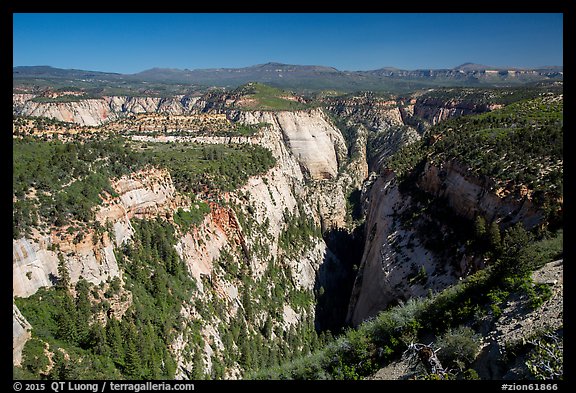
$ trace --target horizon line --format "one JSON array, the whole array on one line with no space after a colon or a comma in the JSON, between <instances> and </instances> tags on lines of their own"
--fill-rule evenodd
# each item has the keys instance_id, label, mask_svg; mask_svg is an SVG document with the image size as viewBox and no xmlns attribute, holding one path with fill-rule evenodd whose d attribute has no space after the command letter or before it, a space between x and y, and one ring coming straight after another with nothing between
<instances>
[{"instance_id":1,"label":"horizon line","mask_svg":"<svg viewBox=\"0 0 576 393\"><path fill-rule=\"evenodd\" d=\"M479 63L465 62L451 68L440 68L422 67L410 69L399 68L395 66L383 66L379 68L359 70L341 70L332 66L317 64L293 64L270 61L269 62L240 67L225 67L197 68L191 69L187 68L165 67L160 67L156 66L132 73L125 73L114 71L103 71L91 69L75 68L63 68L45 64L41 65L13 65L13 69L21 67L45 67L62 70L71 71L85 71L124 75L134 75L148 71L157 70L190 71L188 72L214 70L242 69L270 65L305 67L316 67L331 68L339 72L366 72L390 69L401 71L445 70L454 70L467 65L483 67L487 70L534 70L550 68L563 68L563 65L543 65L535 67L511 66L499 66L487 65Z\"/></svg>"}]
</instances>

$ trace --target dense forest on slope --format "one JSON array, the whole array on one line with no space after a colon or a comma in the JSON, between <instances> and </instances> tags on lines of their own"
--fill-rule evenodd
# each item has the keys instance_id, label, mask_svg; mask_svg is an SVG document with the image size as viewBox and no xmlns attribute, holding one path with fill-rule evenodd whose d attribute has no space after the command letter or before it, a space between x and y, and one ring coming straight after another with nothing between
<instances>
[{"instance_id":1,"label":"dense forest on slope","mask_svg":"<svg viewBox=\"0 0 576 393\"><path fill-rule=\"evenodd\" d=\"M417 178L423 166L417 164L426 161L439 164L454 160L466 166L471 174L488 178L494 182L493 189L504 188L513 193L520 192L521 187L527 187L535 204L547 212L547 221L560 225L558 216L563 192L563 101L561 96L549 94L537 98L517 101L501 109L478 115L461 117L445 121L431 128L424 139L414 144L406 146L397 154L387 159L385 166L389 167L401 176L409 175Z\"/></svg>"},{"instance_id":2,"label":"dense forest on slope","mask_svg":"<svg viewBox=\"0 0 576 393\"><path fill-rule=\"evenodd\" d=\"M27 317L34 328L34 336L48 344L53 352L58 354L47 379L106 379L110 378L145 379L174 379L175 362L168 348L176 331L181 330L185 322L178 317L183 302L188 300L195 286L173 247L175 243L174 230L169 223L159 220L133 222L136 232L133 244L118 252L119 261L125 272L123 283L117 278L97 286L81 280L75 285L73 296L66 270L62 262L56 289L43 289L27 299L16 298L16 303ZM37 352L33 346L36 341L32 340L27 343L21 378L36 378L47 360L43 351ZM114 318L110 303L131 303L131 309L119 319Z\"/></svg>"},{"instance_id":3,"label":"dense forest on slope","mask_svg":"<svg viewBox=\"0 0 576 393\"><path fill-rule=\"evenodd\" d=\"M56 140L44 141L38 138L26 137L13 140L13 189L15 201L13 205L13 237L17 238L27 233L32 227L45 228L50 225L62 226L72 221L82 225L94 219L92 207L100 203L102 193L114 194L110 184L110 177L119 177L141 167L144 163L141 156L128 149L120 139L98 137L84 141L79 140L66 143Z\"/></svg>"},{"instance_id":4,"label":"dense forest on slope","mask_svg":"<svg viewBox=\"0 0 576 393\"><path fill-rule=\"evenodd\" d=\"M243 283L242 310L225 325L219 325L223 348L213 359L212 375L206 374L203 356L204 342L200 332L204 324L225 316L225 304L215 296L206 299L196 298L195 306L199 314L193 319L183 319L180 308L193 297L197 287L175 250L175 229L168 221L158 219L132 221L136 232L132 242L116 252L119 263L125 272L123 280L116 278L96 286L81 279L71 292L66 268L61 263L56 288L42 289L29 298L16 298L16 303L33 327L33 337L24 347L23 368L15 368L15 379L34 379L39 377L52 379L174 379L176 361L169 348L177 335L185 331L188 338L186 354L194 364L191 379L222 379L226 369L238 364L245 370L258 369L309 353L314 349L325 345L330 336L317 335L310 319L284 332L278 324L284 303L309 310L313 305L313 294L295 289L285 270L271 262L260 280L252 280L245 266L237 267L229 253L224 253L218 262L215 274L226 275ZM49 361L43 349L46 344L56 355ZM118 319L117 309L125 309L125 313ZM49 373L43 373L50 362L51 366Z\"/></svg>"},{"instance_id":5,"label":"dense forest on slope","mask_svg":"<svg viewBox=\"0 0 576 393\"><path fill-rule=\"evenodd\" d=\"M184 193L206 191L228 191L238 188L251 176L264 172L276 163L269 151L259 146L237 145L223 145L203 146L192 143L146 143L135 146L123 138L96 136L86 140L66 142L55 140L44 141L38 138L28 137L13 140L13 186L15 201L13 205L13 237L17 238L26 233L33 227L42 228L52 225L59 227L72 223L83 227L94 218L93 207L99 204L104 193L114 196L109 179L119 177L150 165L167 168L171 174L179 191Z\"/></svg>"},{"instance_id":6,"label":"dense forest on slope","mask_svg":"<svg viewBox=\"0 0 576 393\"><path fill-rule=\"evenodd\" d=\"M144 143L140 145L138 150L144 160L158 166L167 168L170 172L176 187L181 192L191 192L198 193L205 190L216 191L232 191L243 185L250 176L262 174L275 165L275 160L270 151L256 145L236 145L232 144L220 145L203 145L186 142L182 143Z\"/></svg>"}]
</instances>

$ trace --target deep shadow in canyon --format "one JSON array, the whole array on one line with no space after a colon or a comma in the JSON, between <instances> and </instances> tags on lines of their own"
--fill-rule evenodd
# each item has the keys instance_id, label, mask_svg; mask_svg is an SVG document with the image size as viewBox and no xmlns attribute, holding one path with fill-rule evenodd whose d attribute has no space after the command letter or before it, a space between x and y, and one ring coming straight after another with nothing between
<instances>
[{"instance_id":1,"label":"deep shadow in canyon","mask_svg":"<svg viewBox=\"0 0 576 393\"><path fill-rule=\"evenodd\" d=\"M326 254L323 261L318 270L314 287L317 300L315 312L315 327L318 332L329 330L333 334L340 333L346 326L345 322L351 293L362 256L364 244L364 224L356 227L352 232L339 228L327 231L323 236L329 250Z\"/></svg>"}]
</instances>

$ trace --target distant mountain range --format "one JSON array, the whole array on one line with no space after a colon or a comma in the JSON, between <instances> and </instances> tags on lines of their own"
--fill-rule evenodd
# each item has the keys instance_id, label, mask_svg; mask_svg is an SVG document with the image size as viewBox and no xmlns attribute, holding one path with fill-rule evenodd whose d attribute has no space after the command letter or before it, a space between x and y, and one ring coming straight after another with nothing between
<instances>
[{"instance_id":1,"label":"distant mountain range","mask_svg":"<svg viewBox=\"0 0 576 393\"><path fill-rule=\"evenodd\" d=\"M100 82L107 81L126 82L149 82L224 87L233 88L249 82L260 82L283 88L302 90L317 90L332 89L345 91L366 90L378 90L399 91L441 86L482 86L519 85L527 83L552 80L556 81L563 80L563 66L546 66L534 69L518 68L502 68L470 63L466 63L451 69L433 69L405 70L389 67L368 71L341 71L331 67L311 65L292 65L277 63L268 63L242 68L226 68L185 70L168 68L154 68L133 74L108 73L104 72L54 68L49 66L21 66L13 68L13 81L26 79L59 80L76 80Z\"/></svg>"}]
</instances>

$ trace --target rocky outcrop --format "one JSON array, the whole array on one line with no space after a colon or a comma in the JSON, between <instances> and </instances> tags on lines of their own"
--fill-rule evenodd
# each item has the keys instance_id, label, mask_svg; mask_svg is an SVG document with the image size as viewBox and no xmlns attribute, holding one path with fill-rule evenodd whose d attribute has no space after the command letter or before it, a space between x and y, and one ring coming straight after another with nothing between
<instances>
[{"instance_id":1,"label":"rocky outcrop","mask_svg":"<svg viewBox=\"0 0 576 393\"><path fill-rule=\"evenodd\" d=\"M30 338L31 334L30 332L31 326L21 313L17 306L13 302L13 364L16 366L20 366L22 359L22 351L27 340Z\"/></svg>"},{"instance_id":2,"label":"rocky outcrop","mask_svg":"<svg viewBox=\"0 0 576 393\"><path fill-rule=\"evenodd\" d=\"M310 211L318 221L322 220L328 226L345 226L345 193L348 186L360 184L365 176L364 172L347 169L343 171L346 160L346 145L341 133L330 121L321 109L309 111L283 112L264 112L260 111L244 112L230 112L229 116L235 120L250 124L266 123L269 125L252 138L252 142L269 149L277 160L277 166L266 175L269 186L264 187L259 197L266 199L265 195L267 187L273 195L277 193L288 206L291 212L294 205L294 192L300 198L312 201ZM273 220L282 220L281 210L279 215ZM273 206L276 201L269 200L269 207ZM358 161L365 161L365 157L358 156ZM275 224L270 216L271 226ZM316 212L319 204L320 212Z\"/></svg>"},{"instance_id":3,"label":"rocky outcrop","mask_svg":"<svg viewBox=\"0 0 576 393\"><path fill-rule=\"evenodd\" d=\"M418 215L410 228L403 225L400 218L412 203L410 193L400 193L393 172L387 172L378 176L366 195L365 205L367 209L366 234L367 238L361 265L350 302L348 318L355 326L399 300L405 300L411 297L425 295L426 291L442 289L452 284L458 277L483 266L483 262L463 253L450 258L460 258L460 262L454 259L450 264L423 246L418 238L417 225ZM489 178L476 176L455 160L439 164L427 162L415 184L419 189L439 200L444 200L448 208L458 216L471 220L480 215L488 222L497 222L502 229L519 222L529 229L539 225L543 219L542 212L534 206L528 194L510 193L505 195L499 194L494 182Z\"/></svg>"},{"instance_id":4,"label":"rocky outcrop","mask_svg":"<svg viewBox=\"0 0 576 393\"><path fill-rule=\"evenodd\" d=\"M458 100L448 100L429 97L419 97L416 101L413 107L413 115L425 121L431 125L434 125L449 118L465 115L483 113L493 109L489 104L479 104L472 101Z\"/></svg>"},{"instance_id":5,"label":"rocky outcrop","mask_svg":"<svg viewBox=\"0 0 576 393\"><path fill-rule=\"evenodd\" d=\"M120 274L113 250L115 246L120 245L132 236L132 231L129 220L133 217L155 216L171 209L179 200L175 196L175 191L168 172L149 169L118 179L111 184L118 194L116 198L111 197L103 203L96 213L96 219L102 226L111 225L114 233L104 232L95 238L95 230L88 230L82 239L76 239L77 233L54 229L47 236L37 232L29 238L13 239L13 296L27 297L35 293L39 288L54 285L57 276L58 254L62 253L73 284L81 277L96 285Z\"/></svg>"},{"instance_id":6,"label":"rocky outcrop","mask_svg":"<svg viewBox=\"0 0 576 393\"><path fill-rule=\"evenodd\" d=\"M211 212L200 225L192 229L191 232L184 234L176 245L176 249L179 255L185 262L190 273L195 279L200 291L203 291L201 276L211 277L213 264L213 261L219 258L221 250L225 245L233 242L240 246L242 236L241 232L238 228L234 214L228 209L215 204L211 204Z\"/></svg>"},{"instance_id":7,"label":"rocky outcrop","mask_svg":"<svg viewBox=\"0 0 576 393\"><path fill-rule=\"evenodd\" d=\"M93 240L92 233L77 243L71 235L59 235L55 232L50 235L33 239L22 238L13 240L13 296L26 297L33 295L40 287L49 287L56 283L58 275L58 254L63 255L72 283L77 282L82 277L88 281L97 284L108 279L119 275L119 269L113 251L113 245L106 234L98 241Z\"/></svg>"},{"instance_id":8,"label":"rocky outcrop","mask_svg":"<svg viewBox=\"0 0 576 393\"><path fill-rule=\"evenodd\" d=\"M165 215L172 216L172 211L184 201L176 194L169 172L147 169L113 181L111 185L118 195L114 198L110 196L104 201L96 213L96 219L103 226L110 224L113 229L112 233L105 232L100 239L94 239L90 231L82 241L75 241L74 235L56 231L44 236L40 235L14 240L13 247L13 261L14 295L24 297L32 295L40 287L53 285L57 274L58 255L57 248L64 254L73 283L81 276L96 284L120 273L112 249L131 238L133 232L129 219ZM263 178L251 178L245 190L264 207L258 218L261 222L268 218L276 239L282 227L283 213L285 208L293 212L296 206L296 196L306 198L308 192L303 187L306 172L313 179L338 176L338 164L345 148L341 135L328 121L320 110L308 112L262 112L242 113L243 121L255 124L265 122L271 127L249 141L271 149L279 161L278 167L273 169ZM217 254L217 245L229 240L218 228L207 224L205 229L211 236L213 251L196 249L191 238L184 237L179 245L182 256L191 255L206 257L204 261L188 262L196 277L201 272L208 273L209 269L200 267L208 264ZM346 205L341 206L330 206L323 211L338 218L326 221L343 223ZM334 199L326 197L326 204L339 200L344 201L342 190L332 187L336 193L341 193L342 197ZM153 101L144 101L140 104L155 105Z\"/></svg>"},{"instance_id":9,"label":"rocky outcrop","mask_svg":"<svg viewBox=\"0 0 576 393\"><path fill-rule=\"evenodd\" d=\"M331 254L322 238L311 238L309 247L287 256L279 243L280 236L286 228L286 214L299 215L301 211L318 225L335 226L345 225L346 208L345 203L345 187L352 183L352 177L342 173L342 164L346 158L346 148L342 136L320 109L310 111L278 112L252 111L248 112L230 111L228 117L246 124L268 124L253 136L247 138L245 142L269 148L278 164L265 174L248 179L247 184L238 190L221 196L235 207L231 210L213 205L210 214L201 226L182 238L177 247L195 277L199 288L198 296L210 296L203 279L209 278L210 286L221 300L225 302L228 314L206 324L202 334L206 342L213 341L212 348L204 348L205 366L209 369L211 365L210 356L221 340L216 326L220 323L226 323L242 307L239 296L243 288L241 283L226 278L215 264L224 249L231 256L217 264L236 264L240 267L248 262L250 272L255 279L263 275L271 262L271 258L291 272L291 280L298 289L312 290L316 284L319 267ZM283 330L303 319L302 311L296 311L287 304L283 307ZM192 364L178 354L178 378L185 378ZM185 333L174 341L174 347L184 351L185 345ZM203 143L216 143L223 142L218 137L202 137ZM194 315L194 308L183 311L186 315ZM229 378L238 378L238 373L230 372ZM266 316L259 316L263 323ZM236 214L244 217L242 222ZM362 179L355 179L357 185Z\"/></svg>"},{"instance_id":10,"label":"rocky outcrop","mask_svg":"<svg viewBox=\"0 0 576 393\"><path fill-rule=\"evenodd\" d=\"M313 247L309 249L298 259L288 259L288 263L293 273L293 279L296 285L299 289L312 290L315 284L320 265L328 258L334 258L331 253L327 248L325 243L321 239L316 239Z\"/></svg>"},{"instance_id":11,"label":"rocky outcrop","mask_svg":"<svg viewBox=\"0 0 576 393\"><path fill-rule=\"evenodd\" d=\"M60 121L75 123L84 126L97 126L107 122L116 120L128 114L150 113L183 114L192 112L199 99L198 97L176 96L167 98L153 97L107 96L100 98L82 99L60 102L52 100L43 100L39 97L28 94L13 94L13 113L17 115L53 118Z\"/></svg>"},{"instance_id":12,"label":"rocky outcrop","mask_svg":"<svg viewBox=\"0 0 576 393\"><path fill-rule=\"evenodd\" d=\"M506 302L501 315L490 323L490 316L486 316L481 324L481 329L479 333L483 336L478 355L471 366L483 380L516 380L533 379L526 366L526 357L523 350L509 350L531 339L536 334L547 332L560 332L563 328L563 259L549 263L532 273L532 277L535 283L548 285L551 289L551 297L541 306L535 309L530 307L526 298L515 294ZM404 357L382 368L367 379L378 380L406 380L418 377L418 370Z\"/></svg>"},{"instance_id":13,"label":"rocky outcrop","mask_svg":"<svg viewBox=\"0 0 576 393\"><path fill-rule=\"evenodd\" d=\"M117 115L111 111L107 101L100 99L89 99L71 102L37 102L30 100L23 104L17 114L26 116L43 117L51 118L65 122L71 122L86 126L95 126L107 121L116 119Z\"/></svg>"},{"instance_id":14,"label":"rocky outcrop","mask_svg":"<svg viewBox=\"0 0 576 393\"><path fill-rule=\"evenodd\" d=\"M376 172L384 160L405 145L419 139L420 135L416 128L408 120L409 116L406 116L405 106L401 100L378 97L367 92L361 95L345 98L327 98L324 103L327 110L344 122L344 126L348 128L348 132L355 133L354 143L358 146L360 140L365 139L365 147L364 156L369 170ZM349 155L353 157L353 150Z\"/></svg>"},{"instance_id":15,"label":"rocky outcrop","mask_svg":"<svg viewBox=\"0 0 576 393\"><path fill-rule=\"evenodd\" d=\"M25 93L15 93L12 95L13 99L13 114L22 113L25 103L37 96L35 94Z\"/></svg>"},{"instance_id":16,"label":"rocky outcrop","mask_svg":"<svg viewBox=\"0 0 576 393\"><path fill-rule=\"evenodd\" d=\"M551 296L546 302L536 309L532 307L526 297L515 294L509 298L503 307L502 313L493 324L488 325L484 324L485 330L481 332L483 336L480 352L472 366L477 370L480 377L484 379L519 380L530 376L525 363L527 359L521 353L507 352L507 348L512 348L534 337L534 335L546 332L557 332L563 329L563 260L558 260L547 264L532 273L532 277L535 283L548 285L551 290ZM504 365L503 358L506 353L510 357L507 361L516 360L511 367L501 367Z\"/></svg>"},{"instance_id":17,"label":"rocky outcrop","mask_svg":"<svg viewBox=\"0 0 576 393\"><path fill-rule=\"evenodd\" d=\"M109 223L113 231L105 231L97 235L93 229L89 229L79 241L76 237L77 233L54 229L48 234L42 234L36 231L28 238L13 239L13 297L29 297L42 287L49 287L57 283L59 258L60 254L68 270L72 285L82 277L92 283L97 285L121 274L114 252L114 247L120 245L131 238L133 231L129 221L133 217L147 217L159 215L171 210L179 200L175 195L175 190L168 172L152 169L148 169L116 180L111 184L119 196L105 200L96 213L96 219L105 228ZM13 325L14 335L14 345L13 349L14 361L20 361L22 348L30 335L27 331L30 327L14 305Z\"/></svg>"},{"instance_id":18,"label":"rocky outcrop","mask_svg":"<svg viewBox=\"0 0 576 393\"><path fill-rule=\"evenodd\" d=\"M232 118L250 124L266 123L270 125L263 134L256 142L264 147L269 148L277 159L286 160L286 146L293 157L295 157L307 176L313 179L333 179L337 176L340 162L344 159L346 152L346 146L340 131L334 127L320 109L316 109L308 111L300 111L290 112L286 111L272 112L255 111L251 112L243 112L233 111L228 115Z\"/></svg>"},{"instance_id":19,"label":"rocky outcrop","mask_svg":"<svg viewBox=\"0 0 576 393\"><path fill-rule=\"evenodd\" d=\"M50 236L34 239L20 238L13 241L13 296L27 297L33 294L41 287L47 287L53 285L57 272L58 258L55 252L48 250L48 244L50 241Z\"/></svg>"},{"instance_id":20,"label":"rocky outcrop","mask_svg":"<svg viewBox=\"0 0 576 393\"><path fill-rule=\"evenodd\" d=\"M522 222L526 228L531 228L539 224L543 219L542 212L537 209L527 195L522 195L509 194L503 197L498 196L494 181L484 177L480 177L470 174L466 167L455 161L450 161L437 166L428 161L418 182L418 186L423 190L439 198L445 198L450 206L458 215L472 220L476 215L481 215L489 222L496 221L506 226L511 225L517 222Z\"/></svg>"},{"instance_id":21,"label":"rocky outcrop","mask_svg":"<svg viewBox=\"0 0 576 393\"><path fill-rule=\"evenodd\" d=\"M457 280L457 275L453 268L423 245L415 230L401 225L399 217L412 203L410 195L405 195L400 192L394 173L388 173L382 176L378 176L371 186L365 203L368 208L366 219L366 239L362 259L352 292L347 320L355 326L390 306L413 297L425 296L430 290L437 291L445 288Z\"/></svg>"},{"instance_id":22,"label":"rocky outcrop","mask_svg":"<svg viewBox=\"0 0 576 393\"><path fill-rule=\"evenodd\" d=\"M522 304L521 299L512 299L504 309L502 314L496 323L496 334L499 338L501 345L504 345L520 341L524 338L529 337L534 333L550 330L555 330L563 327L563 260L551 261L531 274L535 284L543 284L549 286L551 290L551 296L547 301L535 310L530 310L527 304Z\"/></svg>"},{"instance_id":23,"label":"rocky outcrop","mask_svg":"<svg viewBox=\"0 0 576 393\"><path fill-rule=\"evenodd\" d=\"M124 176L112 182L112 186L119 196L117 202L125 211L128 218L137 217L152 216L160 214L166 211L171 211L171 206L181 200L176 197L175 188L168 171L164 170L151 169L147 169L132 174L129 176ZM109 210L116 203L105 203L98 216L101 221L106 218Z\"/></svg>"},{"instance_id":24,"label":"rocky outcrop","mask_svg":"<svg viewBox=\"0 0 576 393\"><path fill-rule=\"evenodd\" d=\"M371 151L368 161L369 168L373 171L378 172L387 158L391 156L402 147L420 139L421 135L414 129L410 127L402 126L404 127L393 127L377 135L372 142Z\"/></svg>"},{"instance_id":25,"label":"rocky outcrop","mask_svg":"<svg viewBox=\"0 0 576 393\"><path fill-rule=\"evenodd\" d=\"M460 276L482 267L482 262L464 254L452 257L461 259L450 264L423 246L420 242L415 224L409 228L401 225L400 217L411 205L411 195L400 193L393 173L387 172L377 177L366 197L365 204L367 208L366 234L367 238L361 265L351 298L348 317L349 321L356 325L400 299L405 300L411 297L425 295L428 290L440 290L450 285ZM504 228L520 221L527 229L539 225L543 219L542 212L537 209L528 197L511 194L499 196L492 180L474 175L455 160L438 165L427 162L415 186L437 199L445 200L447 205L455 214L470 220L481 214L488 222L494 221Z\"/></svg>"},{"instance_id":26,"label":"rocky outcrop","mask_svg":"<svg viewBox=\"0 0 576 393\"><path fill-rule=\"evenodd\" d=\"M334 179L338 172L338 165L335 146L338 142L344 145L344 142L340 133L324 119L319 110L309 112L281 112L276 115L276 120L282 130L285 141L294 155L305 168L312 179Z\"/></svg>"},{"instance_id":27,"label":"rocky outcrop","mask_svg":"<svg viewBox=\"0 0 576 393\"><path fill-rule=\"evenodd\" d=\"M377 97L369 93L364 94L347 98L328 98L324 100L327 110L342 118L353 119L358 124L363 124L370 129L375 130L383 130L391 127L404 125L401 109L397 101L391 98L383 98Z\"/></svg>"}]
</instances>

